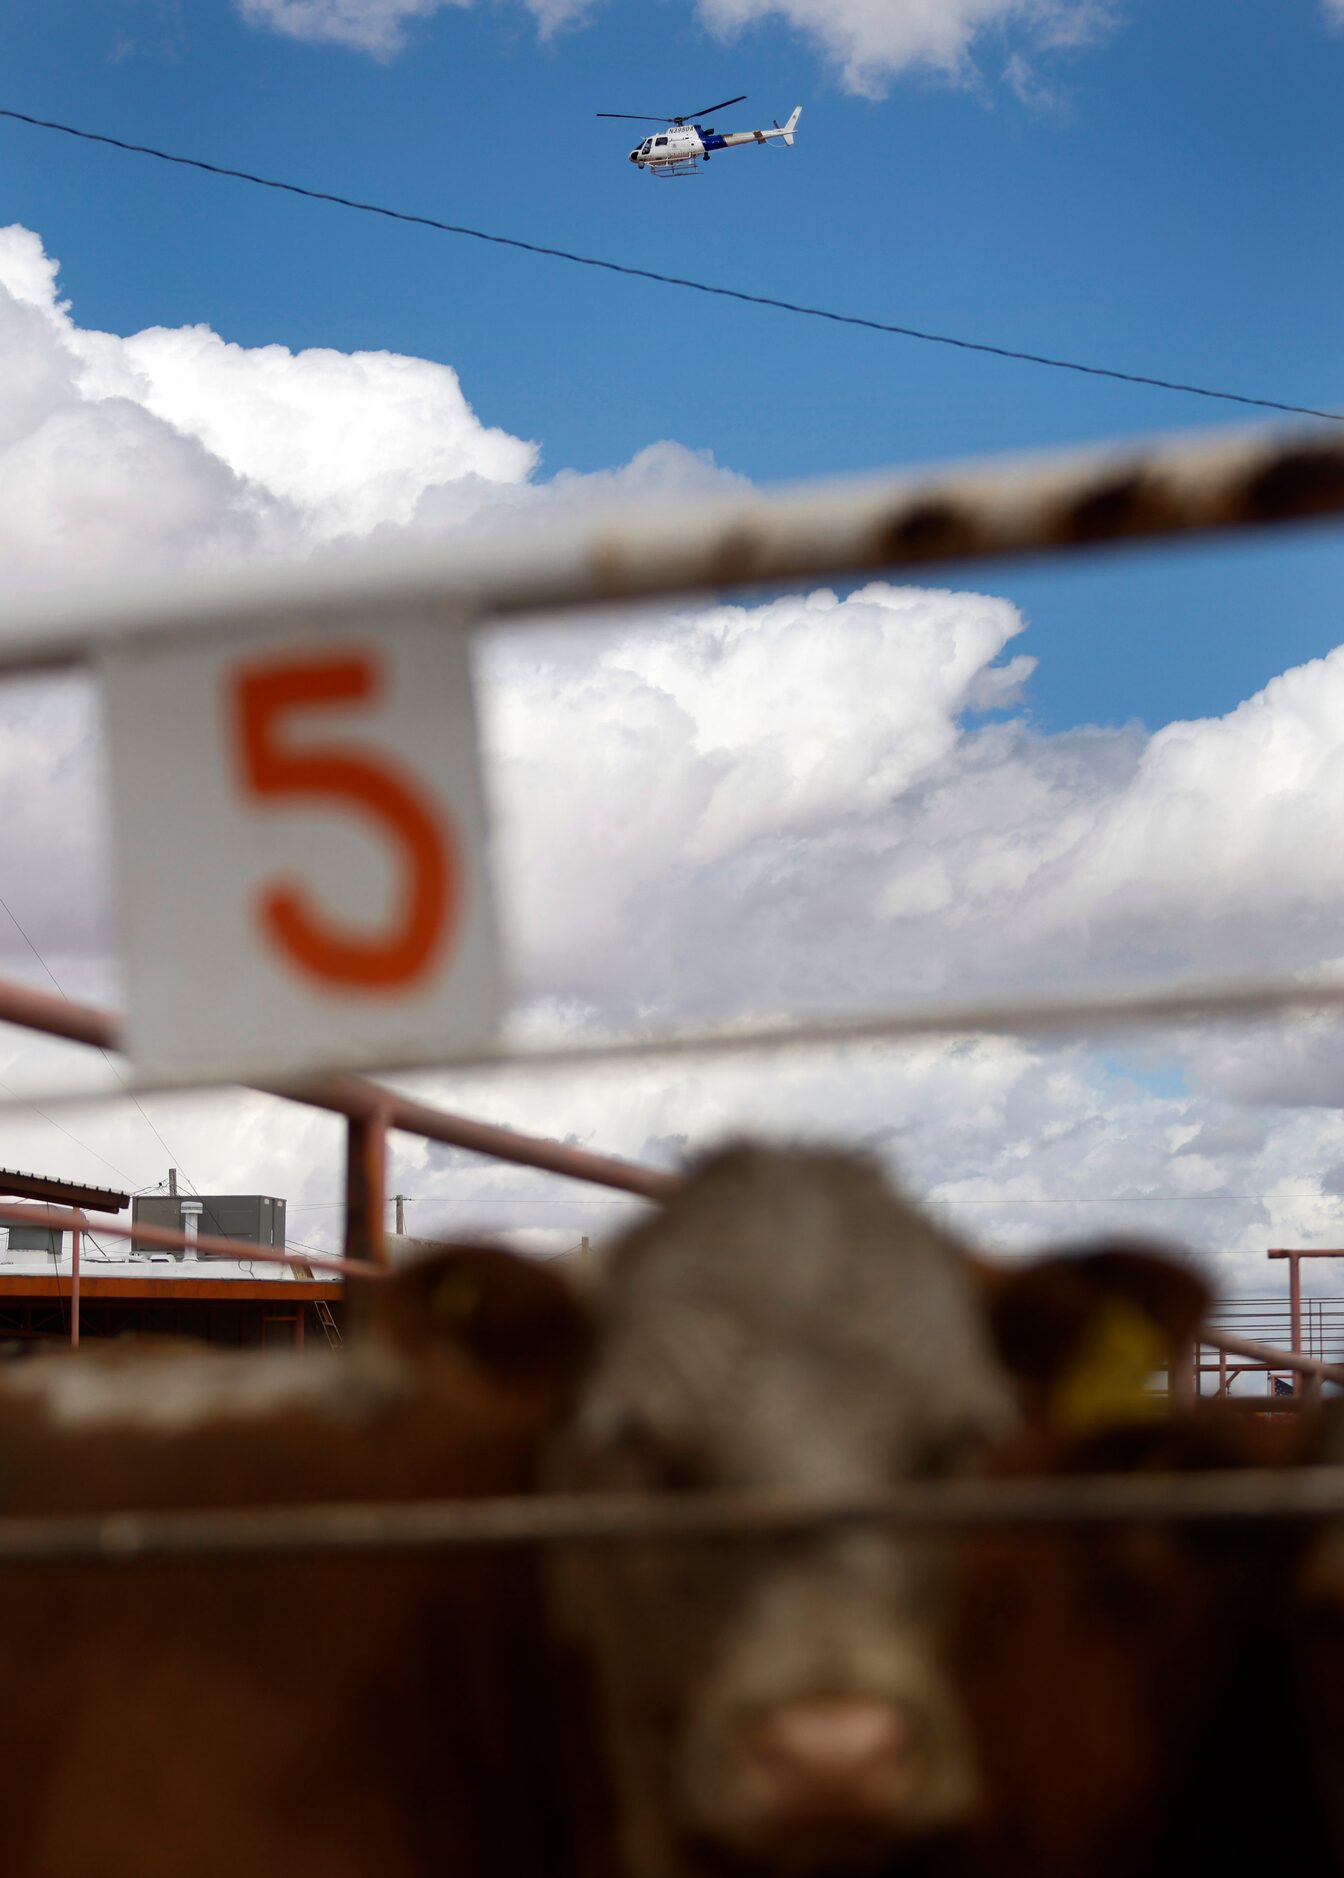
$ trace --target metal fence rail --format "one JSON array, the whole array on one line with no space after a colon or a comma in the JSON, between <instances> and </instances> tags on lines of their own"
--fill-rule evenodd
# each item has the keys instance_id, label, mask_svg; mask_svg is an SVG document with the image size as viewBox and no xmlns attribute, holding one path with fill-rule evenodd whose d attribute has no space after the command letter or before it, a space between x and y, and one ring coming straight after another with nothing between
<instances>
[{"instance_id":1,"label":"metal fence rail","mask_svg":"<svg viewBox=\"0 0 1344 1878\"><path fill-rule=\"evenodd\" d=\"M1212 1328L1256 1339L1262 1343L1292 1348L1294 1336L1293 1308L1288 1298L1268 1296L1224 1299L1213 1308L1208 1321ZM1344 1364L1344 1298L1312 1297L1300 1300L1298 1332L1301 1354L1332 1364Z\"/></svg>"},{"instance_id":2,"label":"metal fence rail","mask_svg":"<svg viewBox=\"0 0 1344 1878\"><path fill-rule=\"evenodd\" d=\"M94 1222L84 1210L47 1205L37 1209L33 1203L0 1203L0 1225L40 1223L52 1231L86 1235L92 1224L99 1236L125 1240L171 1251L191 1250L206 1258L243 1259L255 1264L318 1269L342 1275L382 1278L386 1268L368 1261L312 1252L291 1254L253 1242L208 1234L195 1235L138 1221L126 1226L99 1215Z\"/></svg>"},{"instance_id":3,"label":"metal fence rail","mask_svg":"<svg viewBox=\"0 0 1344 1878\"><path fill-rule=\"evenodd\" d=\"M1027 1480L951 1481L901 1487L870 1498L843 1501L793 1493L565 1495L385 1504L357 1503L172 1512L127 1511L91 1516L50 1516L0 1520L0 1567L67 1560L112 1565L175 1559L466 1549L680 1541L740 1543L876 1525L910 1531L965 1532L1006 1527L1051 1528L1138 1522L1224 1524L1258 1520L1330 1520L1344 1517L1344 1466L1285 1471L1252 1469L1173 1475L1090 1475Z\"/></svg>"},{"instance_id":4,"label":"metal fence rail","mask_svg":"<svg viewBox=\"0 0 1344 1878\"><path fill-rule=\"evenodd\" d=\"M486 619L872 572L926 568L1344 516L1344 440L1334 425L1297 426L1261 426L944 466L913 473L820 485L780 494L673 500L643 511L617 510L590 520L528 523L449 545L336 556L324 565L172 581L38 614L0 636L0 671L51 671L90 663L116 645L143 645L244 628L333 628L419 614L460 630Z\"/></svg>"},{"instance_id":5,"label":"metal fence rail","mask_svg":"<svg viewBox=\"0 0 1344 1878\"><path fill-rule=\"evenodd\" d=\"M492 619L878 570L894 571L1344 516L1344 437L1336 429L1275 426L952 467L780 495L670 503L654 511L527 527L448 546L346 558L315 568L255 571L100 598L86 608L52 612L0 634L0 673L65 669L100 662L113 649L261 629L318 631L419 616L460 631ZM670 1033L521 1049L504 1044L452 1058L453 1063L565 1068L639 1058L727 1054L961 1034L1040 1034L1344 1010L1344 982L1282 978L1241 983L1148 985L1043 998L1033 994L810 1019L719 1025ZM442 1111L358 1076L330 1075L285 1083L228 1074L268 1092L346 1116L347 1259L383 1263L386 1134L392 1128L656 1200L671 1191L674 1176ZM107 1012L0 982L0 1020L110 1051L119 1047L118 1020ZM41 1106L182 1086L171 1078L130 1076L113 1089L43 1094ZM1312 1357L1253 1345L1260 1355L1320 1380L1344 1381L1344 1371ZM32 1105L31 1093L0 1105L0 1113ZM1231 1350L1228 1332L1207 1335Z\"/></svg>"},{"instance_id":6,"label":"metal fence rail","mask_svg":"<svg viewBox=\"0 0 1344 1878\"><path fill-rule=\"evenodd\" d=\"M321 1260L327 1268L362 1273L383 1269L385 1140L388 1129L399 1129L500 1159L657 1200L675 1190L679 1176L435 1109L361 1077L346 1075L302 1083L257 1085L262 1092L344 1114L348 1121L346 1258ZM92 1006L76 1004L0 979L0 1020L101 1049L117 1049L120 1032L115 1015ZM1199 1345L1250 1358L1257 1370L1282 1369L1301 1376L1317 1387L1326 1381L1344 1387L1344 1367L1327 1364L1319 1354L1275 1347L1235 1335L1224 1327L1203 1329ZM237 1257L237 1243L140 1225L134 1232L172 1250L192 1246L208 1256ZM84 1229L82 1215L72 1214L59 1222L65 1230ZM28 1217L20 1209L0 1207L0 1216ZM117 1229L99 1222L99 1231L117 1234ZM317 1266L317 1257L291 1261ZM124 1081L108 1096L126 1091ZM1195 1351L1196 1377L1201 1359Z\"/></svg>"},{"instance_id":7,"label":"metal fence rail","mask_svg":"<svg viewBox=\"0 0 1344 1878\"><path fill-rule=\"evenodd\" d=\"M1053 996L1026 994L1005 998L949 1001L799 1020L749 1020L552 1045L498 1043L444 1053L440 1066L459 1070L494 1068L555 1071L684 1058L741 1058L794 1050L884 1044L951 1036L1075 1036L1118 1029L1202 1022L1333 1015L1344 1012L1344 979L1314 980L1295 977L1251 981L1179 982ZM0 1099L0 1116L16 1114L36 1104L44 1108L82 1106L102 1100L237 1083L341 1113L410 1104L409 1100L378 1084L348 1076L278 1081L257 1076L249 1064L222 1065L207 1078L200 1073L121 1074L115 1088L56 1087ZM119 1032L113 1016L83 1006L71 1027L39 1021L35 1000L65 1008L19 983L0 984L0 1018L85 1042L86 1019L97 1018L104 1048L116 1048ZM480 1137L491 1125L443 1116L437 1125L469 1130ZM12 1018L9 1012L28 1007L32 1015ZM431 1137L467 1147L450 1134Z\"/></svg>"}]
</instances>

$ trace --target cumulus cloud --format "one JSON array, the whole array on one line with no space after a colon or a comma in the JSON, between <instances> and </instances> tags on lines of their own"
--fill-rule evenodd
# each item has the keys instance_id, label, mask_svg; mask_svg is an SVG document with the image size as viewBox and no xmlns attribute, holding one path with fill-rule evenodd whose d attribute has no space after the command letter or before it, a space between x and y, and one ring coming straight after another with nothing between
<instances>
[{"instance_id":1,"label":"cumulus cloud","mask_svg":"<svg viewBox=\"0 0 1344 1878\"><path fill-rule=\"evenodd\" d=\"M683 1012L704 1004L733 1009L744 996L791 1003L816 997L825 980L816 968L816 948L828 934L842 944L858 908L850 866L868 850L889 806L926 777L957 743L956 720L972 698L1010 700L1031 661L994 670L991 663L1021 623L1012 605L993 598L870 588L843 602L827 592L753 608L728 607L646 619L634 632L557 639L553 631L503 641L486 662L483 698L519 956L529 986L596 1003L619 1022L662 1001ZM872 954L870 908L854 943ZM817 884L800 906L797 882L806 874ZM732 935L741 913L751 942Z\"/></svg>"},{"instance_id":2,"label":"cumulus cloud","mask_svg":"<svg viewBox=\"0 0 1344 1878\"><path fill-rule=\"evenodd\" d=\"M404 47L406 22L431 16L450 5L471 5L474 0L238 0L238 9L247 24L271 30L291 38L314 43L334 43L386 57Z\"/></svg>"},{"instance_id":3,"label":"cumulus cloud","mask_svg":"<svg viewBox=\"0 0 1344 1878\"><path fill-rule=\"evenodd\" d=\"M29 230L0 229L0 524L6 579L0 607L18 605L26 591L58 581L97 580L123 569L196 565L246 554L301 553L350 531L408 518L425 489L436 481L487 487L528 478L536 464L536 447L479 424L451 368L388 354L289 353L284 347L237 348L203 329L155 330L124 339L79 328L56 296L54 268Z\"/></svg>"},{"instance_id":4,"label":"cumulus cloud","mask_svg":"<svg viewBox=\"0 0 1344 1878\"><path fill-rule=\"evenodd\" d=\"M1001 596L871 583L846 597L822 590L745 606L660 608L571 630L518 626L482 644L478 668L503 907L514 979L532 1027L576 1032L708 1015L834 1009L916 996L1150 972L1309 969L1343 958L1344 861L1332 836L1344 813L1344 650L1280 677L1225 716L1148 729L1135 725L1043 733L1031 720L1027 621ZM204 327L117 337L80 328L35 235L0 230L0 609L70 576L210 565L222 556L328 553L334 544L483 526L495 517L733 484L709 456L664 440L616 471L540 478L537 446L484 424L449 367L387 355L240 348ZM534 1130L661 1162L742 1126L869 1140L951 1217L1005 1246L1117 1227L1174 1233L1221 1257L1239 1281L1267 1288L1260 1247L1336 1239L1341 1081L1334 1030L1310 1024L1270 1034L1194 1031L1115 1056L1000 1041L584 1076L437 1080L440 1099ZM71 994L115 1000L99 736L90 685L0 687L0 893ZM328 1245L339 1227L340 1139L328 1122L254 1098L153 1104L153 1116L197 1184L282 1191L294 1202L294 1237ZM519 1228L550 1250L629 1216L626 1203L402 1141L394 1171L417 1231ZM139 1186L160 1177L164 1150L125 1107L95 1114L5 1121L11 1159L104 1180L112 1163ZM0 1073L15 1088L89 1073L86 1058L7 1036ZM24 940L0 912L0 969L46 982Z\"/></svg>"},{"instance_id":5,"label":"cumulus cloud","mask_svg":"<svg viewBox=\"0 0 1344 1878\"><path fill-rule=\"evenodd\" d=\"M383 57L399 52L406 44L406 25L449 8L471 6L474 0L237 0L238 9L245 22L301 41L336 44ZM545 36L585 15L591 0L523 0Z\"/></svg>"},{"instance_id":6,"label":"cumulus cloud","mask_svg":"<svg viewBox=\"0 0 1344 1878\"><path fill-rule=\"evenodd\" d=\"M425 489L454 481L491 488L525 482L538 463L536 446L478 422L451 367L388 353L341 353L319 348L294 354L282 346L247 348L227 343L207 327L147 330L125 339L96 334L80 335L81 390L88 399L124 397L197 441L236 476L300 512L310 539L365 533L381 522L409 522Z\"/></svg>"},{"instance_id":7,"label":"cumulus cloud","mask_svg":"<svg viewBox=\"0 0 1344 1878\"><path fill-rule=\"evenodd\" d=\"M550 1021L563 1032L708 1015L851 1007L939 994L1140 974L1319 968L1339 958L1344 866L1328 836L1344 808L1344 651L1285 674L1226 716L1145 730L1136 725L1043 735L1015 704L1032 662L1013 648L1026 623L1006 600L872 584L845 599L827 593L645 618L625 632L501 636L481 668L504 895L523 992L555 999ZM955 1218L1014 1246L1108 1228L1164 1233L1199 1245L1239 1282L1269 1290L1262 1247L1338 1239L1337 1204L1321 1182L1338 1163L1338 1108L1344 1101L1336 1027L1320 1022L1280 1031L1188 1031L1118 1065L1089 1051L965 1044L801 1064L649 1072L647 1078L567 1079L550 1103L529 1091L471 1093L508 1119L644 1157L679 1134L698 1144L739 1124L870 1138Z\"/></svg>"},{"instance_id":8,"label":"cumulus cloud","mask_svg":"<svg viewBox=\"0 0 1344 1878\"><path fill-rule=\"evenodd\" d=\"M908 70L921 68L963 82L972 74L975 45L994 31L1017 42L1014 85L1020 91L1027 73L1023 50L1052 51L1085 45L1103 36L1114 20L1110 0L699 0L699 11L711 27L724 33L777 20L818 42L840 68L845 83L852 91L879 95L891 79Z\"/></svg>"},{"instance_id":9,"label":"cumulus cloud","mask_svg":"<svg viewBox=\"0 0 1344 1878\"><path fill-rule=\"evenodd\" d=\"M1005 77L1018 96L1034 104L1051 98L1031 64L1033 55L1091 44L1106 34L1114 20L1114 0L697 0L697 12L710 30L728 35L754 25L779 22L814 40L839 67L846 86L859 93L878 95L893 78L910 69L930 70L957 83L973 76L975 48L996 34L1006 49ZM340 44L384 58L405 46L407 25L451 7L469 7L475 0L236 0L245 22L307 42ZM524 0L543 37L587 17L599 0ZM1325 0L1328 9L1339 10L1344 0Z\"/></svg>"},{"instance_id":10,"label":"cumulus cloud","mask_svg":"<svg viewBox=\"0 0 1344 1878\"><path fill-rule=\"evenodd\" d=\"M242 555L306 554L383 530L439 533L526 506L572 508L738 483L703 453L670 441L651 444L623 468L586 475L564 471L542 482L538 445L480 421L450 365L389 353L238 346L203 326L148 330L125 337L81 328L57 293L57 267L33 232L17 227L0 228L0 545L6 568L0 612L35 586L101 579L120 570L200 565Z\"/></svg>"},{"instance_id":11,"label":"cumulus cloud","mask_svg":"<svg viewBox=\"0 0 1344 1878\"><path fill-rule=\"evenodd\" d=\"M522 955L551 990L598 1004L620 1022L662 1001L672 1008L779 1008L1124 974L1305 969L1341 952L1344 864L1330 835L1344 813L1344 650L1285 674L1225 717L1168 725L1149 736L1136 726L1042 735L1011 704L1032 669L1028 657L1000 659L1025 624L1009 602L986 596L901 589L875 583L842 601L825 591L757 607L699 610L566 645L538 636L499 651L485 693Z\"/></svg>"}]
</instances>

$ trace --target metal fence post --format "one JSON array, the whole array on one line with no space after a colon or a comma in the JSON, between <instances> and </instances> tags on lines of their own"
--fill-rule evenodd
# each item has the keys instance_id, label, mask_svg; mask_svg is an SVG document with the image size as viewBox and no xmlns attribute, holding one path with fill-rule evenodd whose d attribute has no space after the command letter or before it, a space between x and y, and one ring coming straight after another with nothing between
<instances>
[{"instance_id":1,"label":"metal fence post","mask_svg":"<svg viewBox=\"0 0 1344 1878\"><path fill-rule=\"evenodd\" d=\"M385 1226L386 1184L386 1118L382 1111L378 1110L349 1118L347 1123L345 1256L386 1264Z\"/></svg>"},{"instance_id":2,"label":"metal fence post","mask_svg":"<svg viewBox=\"0 0 1344 1878\"><path fill-rule=\"evenodd\" d=\"M72 1271L70 1301L70 1340L72 1348L78 1348L80 1340L80 1266L81 1232L84 1222L84 1215L76 1209L71 1232L72 1254Z\"/></svg>"}]
</instances>

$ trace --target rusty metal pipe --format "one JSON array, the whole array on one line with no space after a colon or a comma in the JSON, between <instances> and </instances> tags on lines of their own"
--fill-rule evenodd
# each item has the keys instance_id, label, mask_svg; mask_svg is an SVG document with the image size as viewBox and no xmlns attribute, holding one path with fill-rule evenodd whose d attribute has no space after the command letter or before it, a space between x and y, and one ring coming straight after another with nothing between
<instances>
[{"instance_id":1,"label":"rusty metal pipe","mask_svg":"<svg viewBox=\"0 0 1344 1878\"><path fill-rule=\"evenodd\" d=\"M314 1253L289 1254L243 1241L205 1234L191 1241L182 1231L143 1224L128 1225L98 1221L98 1234L128 1241L132 1239L163 1249L182 1250L191 1244L204 1257L218 1257L294 1267L304 1266L361 1276L382 1276L381 1268L367 1261ZM88 1231L88 1221L81 1212L49 1206L41 1215L55 1229ZM37 1216L33 1203L0 1203L0 1224L31 1222Z\"/></svg>"},{"instance_id":2,"label":"rusty metal pipe","mask_svg":"<svg viewBox=\"0 0 1344 1878\"><path fill-rule=\"evenodd\" d=\"M1127 1522L1223 1523L1256 1520L1312 1520L1344 1518L1344 1467L1290 1469L1228 1469L1197 1474L1076 1476L1036 1480L955 1480L907 1485L868 1499L845 1501L792 1492L538 1496L461 1501L333 1504L168 1512L129 1510L92 1515L0 1519L0 1567L61 1559L124 1565L155 1559L462 1549L678 1541L740 1542L879 1525L918 1532L1112 1525Z\"/></svg>"},{"instance_id":3,"label":"rusty metal pipe","mask_svg":"<svg viewBox=\"0 0 1344 1878\"><path fill-rule=\"evenodd\" d=\"M1289 1261L1289 1315L1290 1347L1295 1354L1301 1354L1302 1348L1301 1274L1299 1260L1293 1256ZM1294 1377L1294 1393L1299 1395L1303 1392L1300 1372Z\"/></svg>"},{"instance_id":4,"label":"rusty metal pipe","mask_svg":"<svg viewBox=\"0 0 1344 1878\"><path fill-rule=\"evenodd\" d=\"M519 1047L506 1041L445 1054L440 1067L464 1070L511 1068L534 1072L681 1059L743 1058L792 1050L876 1044L961 1035L1006 1036L1076 1036L1119 1028L1344 1012L1344 981L1277 980L1187 981L1050 996L957 1000L802 1019L736 1021L571 1043ZM347 1112L343 1098L332 1098L320 1077L279 1080L253 1074L249 1066L225 1065L209 1073L169 1071L124 1077L118 1090L42 1090L0 1101L0 1116L18 1113L38 1102L44 1108L81 1105L115 1096L180 1093L213 1085L244 1084L281 1097ZM369 1082L365 1102L383 1101L391 1092Z\"/></svg>"},{"instance_id":5,"label":"rusty metal pipe","mask_svg":"<svg viewBox=\"0 0 1344 1878\"><path fill-rule=\"evenodd\" d=\"M120 1020L114 1013L37 990L12 980L0 979L0 1020L48 1035L108 1050L120 1051L122 1047Z\"/></svg>"},{"instance_id":6,"label":"rusty metal pipe","mask_svg":"<svg viewBox=\"0 0 1344 1878\"><path fill-rule=\"evenodd\" d=\"M459 631L486 619L745 587L775 586L862 572L920 569L1263 526L1344 514L1344 440L1333 427L1277 424L934 467L904 474L812 486L778 494L666 500L656 508L514 526L448 545L387 547L334 561L167 580L40 609L0 638L0 672L70 669L104 656L109 646L143 646L260 630L376 630L383 621L418 616Z\"/></svg>"},{"instance_id":7,"label":"rusty metal pipe","mask_svg":"<svg viewBox=\"0 0 1344 1878\"><path fill-rule=\"evenodd\" d=\"M328 1077L292 1093L292 1098L348 1116L382 1113L388 1127L488 1157L627 1192L653 1200L666 1198L679 1184L678 1176L545 1138L527 1135L506 1127L457 1115L393 1092L383 1086L357 1077Z\"/></svg>"},{"instance_id":8,"label":"rusty metal pipe","mask_svg":"<svg viewBox=\"0 0 1344 1878\"><path fill-rule=\"evenodd\" d=\"M258 1091L360 1120L382 1115L386 1126L490 1157L653 1199L664 1198L677 1183L674 1175L438 1109L363 1078L343 1075L319 1078L307 1083L257 1083ZM0 978L0 1022L9 1022L52 1036L117 1052L122 1048L120 1020L111 1012L61 999ZM115 1099L120 1090L105 1091L106 1099Z\"/></svg>"},{"instance_id":9,"label":"rusty metal pipe","mask_svg":"<svg viewBox=\"0 0 1344 1878\"><path fill-rule=\"evenodd\" d=\"M1287 1369L1301 1375L1314 1377L1344 1386L1344 1366L1332 1364L1299 1352L1278 1349L1210 1327L1205 1327L1198 1332L1199 1343L1227 1353L1249 1357L1268 1369Z\"/></svg>"},{"instance_id":10,"label":"rusty metal pipe","mask_svg":"<svg viewBox=\"0 0 1344 1878\"><path fill-rule=\"evenodd\" d=\"M77 1209L74 1214L74 1222L71 1228L71 1244L70 1341L72 1349L78 1349L80 1341L80 1242L84 1221L82 1215Z\"/></svg>"},{"instance_id":11,"label":"rusty metal pipe","mask_svg":"<svg viewBox=\"0 0 1344 1878\"><path fill-rule=\"evenodd\" d=\"M347 1121L345 1255L350 1260L367 1261L380 1268L387 1264L385 1241L386 1184L386 1121L382 1107L377 1107L369 1114L350 1114Z\"/></svg>"},{"instance_id":12,"label":"rusty metal pipe","mask_svg":"<svg viewBox=\"0 0 1344 1878\"><path fill-rule=\"evenodd\" d=\"M658 1200L675 1190L678 1176L432 1108L358 1076L330 1076L305 1085L258 1085L264 1092L366 1121L379 1114L389 1126L486 1155ZM49 1034L110 1049L120 1048L120 1030L115 1016L94 1007L75 1005L0 979L0 1020L16 1022ZM1233 1337L1221 1331L1204 1330L1200 1340L1211 1347L1254 1356L1275 1367L1320 1369L1323 1379L1344 1384L1344 1370ZM206 1238L196 1243L210 1255L237 1257L236 1244ZM175 1246L187 1243L183 1234L169 1234L152 1242ZM349 1268L351 1261L322 1261L327 1269ZM147 1241L164 1229L141 1228L138 1234ZM302 1260L274 1261L317 1264L317 1254ZM1288 1256L1274 1250L1270 1257ZM0 1206L0 1221L8 1216Z\"/></svg>"}]
</instances>

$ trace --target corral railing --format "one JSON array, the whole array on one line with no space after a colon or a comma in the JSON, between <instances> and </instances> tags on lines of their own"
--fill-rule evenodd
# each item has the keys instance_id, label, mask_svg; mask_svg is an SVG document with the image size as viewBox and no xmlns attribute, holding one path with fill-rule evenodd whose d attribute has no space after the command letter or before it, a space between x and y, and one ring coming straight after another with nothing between
<instances>
[{"instance_id":1,"label":"corral railing","mask_svg":"<svg viewBox=\"0 0 1344 1878\"><path fill-rule=\"evenodd\" d=\"M413 614L452 634L508 618L538 623L566 608L610 609L625 603L877 571L895 572L1344 517L1344 428L1268 429L1048 455L780 495L664 504L657 511L549 525L468 542L276 573L272 569L102 599L95 608L51 611L0 634L0 675L101 667L110 654L291 630L297 619L312 640L357 624L366 632ZM508 1064L538 1070L626 1060L723 1055L956 1034L1076 1035L1119 1026L1326 1012L1344 1009L1344 978L1280 978L1151 984L710 1026L549 1046L499 1041L444 1053L444 1065ZM387 1132L397 1130L656 1200L670 1190L674 1176L446 1112L344 1070L279 1079L241 1064L211 1063L191 1072L129 1072L100 1098L202 1083L240 1082L347 1117L345 1260L323 1261L335 1269L380 1268L384 1254ZM110 1013L0 982L0 1020L110 1051L121 1047L119 1020ZM1275 1349L1225 1329L1210 1329L1206 1343L1228 1355L1244 1351L1320 1382L1344 1380L1323 1353ZM1311 1492L1252 1482L1263 1513L1344 1512L1344 1479L1324 1472ZM139 1555L151 1549L143 1520L135 1531L104 1521L77 1542L99 1557ZM1154 1482L1092 1482L1109 1518L1138 1515ZM343 1541L332 1524L324 1542L412 1543L386 1508ZM900 1507L845 1516L953 1519L949 1503L915 1493ZM1025 1497L978 1487L952 1521L967 1518L976 1492L998 1497L999 1518L1027 1518ZM436 1534L485 1529L484 1511L429 1521ZM1208 1481L1171 1488L1189 1510L1218 1498ZM42 1092L42 1106L89 1100L93 1090ZM196 1239L198 1252L237 1255L235 1243ZM535 1511L523 1521L530 1542L547 1536ZM185 1247L188 1236L162 1231L156 1243ZM36 1097L19 1094L0 1113L26 1106ZM1049 1502L1061 1518L1067 1496ZM553 1507L551 1535L564 1523Z\"/></svg>"},{"instance_id":2,"label":"corral railing","mask_svg":"<svg viewBox=\"0 0 1344 1878\"><path fill-rule=\"evenodd\" d=\"M1297 1371L1288 1358L1296 1356L1324 1367L1326 1381L1332 1368L1344 1375L1344 1298L1310 1298L1294 1301L1280 1296L1248 1296L1223 1299L1209 1312L1210 1333L1220 1333L1242 1347L1240 1353L1226 1342L1200 1344L1199 1359L1202 1392L1208 1392L1204 1378L1216 1378L1214 1394L1228 1395L1244 1377L1254 1387L1255 1379L1274 1387L1274 1371L1284 1372L1277 1380L1291 1388L1294 1374L1318 1375L1316 1370ZM1260 1360L1243 1353L1251 1345L1272 1352Z\"/></svg>"}]
</instances>

